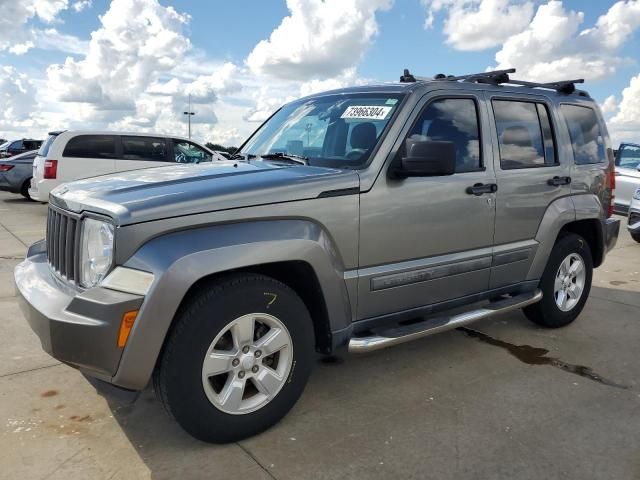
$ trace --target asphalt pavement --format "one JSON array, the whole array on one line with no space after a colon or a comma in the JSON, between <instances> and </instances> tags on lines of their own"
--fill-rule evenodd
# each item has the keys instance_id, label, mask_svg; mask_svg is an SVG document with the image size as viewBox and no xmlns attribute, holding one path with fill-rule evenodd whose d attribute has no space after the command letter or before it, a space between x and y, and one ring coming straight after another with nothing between
<instances>
[{"instance_id":1,"label":"asphalt pavement","mask_svg":"<svg viewBox=\"0 0 640 480\"><path fill-rule=\"evenodd\" d=\"M640 479L640 248L623 229L617 245L594 275L594 285L584 312L569 328L548 331L532 324L518 311L474 324L466 330L456 330L367 355L320 359L301 400L284 420L264 434L234 444L218 446L201 443L186 435L164 412L151 390L145 391L135 404L124 404L98 396L81 374L46 355L18 309L12 281L12 270L24 255L28 245L44 236L47 207L8 193L0 193L0 418L0 479L194 479L483 479Z\"/></svg>"}]
</instances>

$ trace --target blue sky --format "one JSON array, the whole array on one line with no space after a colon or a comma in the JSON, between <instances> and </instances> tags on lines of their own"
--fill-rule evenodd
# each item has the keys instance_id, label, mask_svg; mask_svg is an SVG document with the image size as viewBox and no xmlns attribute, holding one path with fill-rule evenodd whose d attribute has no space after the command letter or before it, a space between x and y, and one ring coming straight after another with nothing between
<instances>
[{"instance_id":1,"label":"blue sky","mask_svg":"<svg viewBox=\"0 0 640 480\"><path fill-rule=\"evenodd\" d=\"M394 81L406 66L419 75L470 73L496 66L518 68L518 78L544 80L586 77L585 87L603 106L615 138L640 139L640 0L605 1L469 0L317 0L259 1L115 0L4 0L3 8L12 25L0 24L0 103L0 136L42 135L46 130L61 128L96 128L173 131L185 129L181 115L188 92L192 94L196 114L195 136L202 140L238 143L280 104L308 92L355 83Z\"/></svg>"}]
</instances>

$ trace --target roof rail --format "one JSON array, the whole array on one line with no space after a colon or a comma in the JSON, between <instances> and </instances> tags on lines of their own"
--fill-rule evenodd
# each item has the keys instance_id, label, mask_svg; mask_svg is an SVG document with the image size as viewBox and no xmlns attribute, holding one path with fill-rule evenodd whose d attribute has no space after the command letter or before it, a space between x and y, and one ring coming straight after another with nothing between
<instances>
[{"instance_id":1,"label":"roof rail","mask_svg":"<svg viewBox=\"0 0 640 480\"><path fill-rule=\"evenodd\" d=\"M575 84L584 83L584 79L565 80L563 81L543 83L515 80L510 78L508 74L517 72L515 68L492 71L456 76L441 74L437 74L433 79L426 77L420 77L412 75L408 69L404 69L404 73L400 78L400 82L407 83L421 81L428 81L432 80L441 81L460 81L498 85L505 84L515 85L533 88L541 88L555 90L560 93L567 94L577 93L579 95L588 97L587 93L580 90L576 90Z\"/></svg>"}]
</instances>

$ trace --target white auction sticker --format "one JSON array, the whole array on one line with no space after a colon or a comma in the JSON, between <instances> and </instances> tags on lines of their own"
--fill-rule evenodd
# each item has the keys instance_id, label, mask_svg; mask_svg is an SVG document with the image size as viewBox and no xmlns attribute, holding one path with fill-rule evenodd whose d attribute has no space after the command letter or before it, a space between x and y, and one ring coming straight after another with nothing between
<instances>
[{"instance_id":1,"label":"white auction sticker","mask_svg":"<svg viewBox=\"0 0 640 480\"><path fill-rule=\"evenodd\" d=\"M386 118L386 117L393 107L387 106L349 106L341 116L341 118L354 119L367 119L382 120Z\"/></svg>"}]
</instances>

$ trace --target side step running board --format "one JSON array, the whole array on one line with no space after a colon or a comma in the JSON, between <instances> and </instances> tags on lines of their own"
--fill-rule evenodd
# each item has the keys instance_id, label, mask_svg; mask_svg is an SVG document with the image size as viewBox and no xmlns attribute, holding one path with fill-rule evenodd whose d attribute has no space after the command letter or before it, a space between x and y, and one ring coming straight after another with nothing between
<instances>
[{"instance_id":1,"label":"side step running board","mask_svg":"<svg viewBox=\"0 0 640 480\"><path fill-rule=\"evenodd\" d=\"M363 337L354 337L350 339L348 349L350 353L364 353L403 343L469 324L479 320L525 307L541 300L542 294L541 290L536 291L498 300L480 308L446 317L432 318L418 323L396 327L381 331L374 335Z\"/></svg>"}]
</instances>

